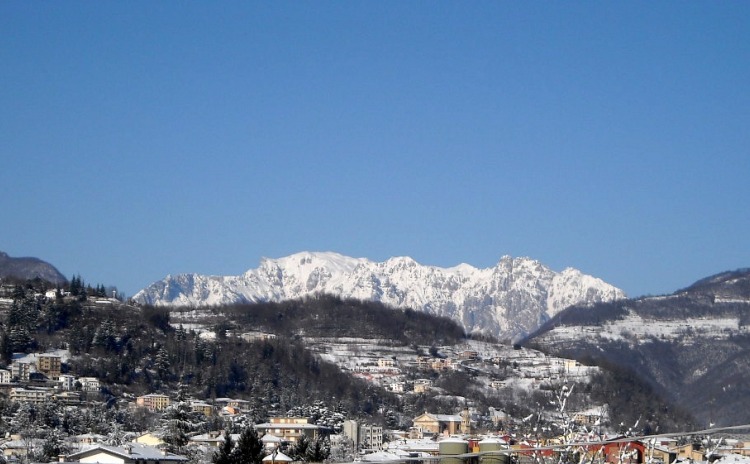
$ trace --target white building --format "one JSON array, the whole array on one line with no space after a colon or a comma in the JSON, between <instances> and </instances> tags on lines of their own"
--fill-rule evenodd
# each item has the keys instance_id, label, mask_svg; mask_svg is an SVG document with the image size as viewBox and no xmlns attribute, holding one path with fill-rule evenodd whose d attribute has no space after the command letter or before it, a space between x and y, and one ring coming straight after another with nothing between
<instances>
[{"instance_id":1,"label":"white building","mask_svg":"<svg viewBox=\"0 0 750 464\"><path fill-rule=\"evenodd\" d=\"M75 376L67 374L61 374L58 379L61 385L61 389L66 391L70 391L75 389L75 383L76 379Z\"/></svg>"},{"instance_id":2,"label":"white building","mask_svg":"<svg viewBox=\"0 0 750 464\"><path fill-rule=\"evenodd\" d=\"M77 380L80 382L82 391L89 392L98 392L100 389L100 383L98 379L93 377L82 377Z\"/></svg>"},{"instance_id":3,"label":"white building","mask_svg":"<svg viewBox=\"0 0 750 464\"><path fill-rule=\"evenodd\" d=\"M369 425L362 425L359 429L359 437L360 445L363 449L380 450L383 446L383 429L381 426Z\"/></svg>"},{"instance_id":4,"label":"white building","mask_svg":"<svg viewBox=\"0 0 750 464\"><path fill-rule=\"evenodd\" d=\"M33 364L25 362L13 362L11 365L11 373L13 378L16 378L20 381L24 382L28 382L30 377L30 373L32 372L32 368Z\"/></svg>"},{"instance_id":5,"label":"white building","mask_svg":"<svg viewBox=\"0 0 750 464\"><path fill-rule=\"evenodd\" d=\"M146 464L173 464L184 463L188 461L186 457L167 452L150 446L132 443L125 446L119 447L99 445L71 454L66 457L67 461L84 463L113 464L135 464L139 463Z\"/></svg>"}]
</instances>

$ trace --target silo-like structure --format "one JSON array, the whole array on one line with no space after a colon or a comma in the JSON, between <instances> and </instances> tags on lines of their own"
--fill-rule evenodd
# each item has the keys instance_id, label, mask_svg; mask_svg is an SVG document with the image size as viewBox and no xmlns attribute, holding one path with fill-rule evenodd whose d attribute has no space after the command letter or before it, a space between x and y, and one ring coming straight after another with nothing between
<instances>
[{"instance_id":1,"label":"silo-like structure","mask_svg":"<svg viewBox=\"0 0 750 464\"><path fill-rule=\"evenodd\" d=\"M487 438L479 441L479 449L481 456L481 460L482 464L509 464L510 460L509 454L505 453L498 453L502 450L507 450L506 444L503 440L495 438ZM483 454L488 453L490 454Z\"/></svg>"},{"instance_id":2,"label":"silo-like structure","mask_svg":"<svg viewBox=\"0 0 750 464\"><path fill-rule=\"evenodd\" d=\"M464 458L450 457L468 453L468 442L459 438L449 438L439 442L440 464L464 464Z\"/></svg>"}]
</instances>

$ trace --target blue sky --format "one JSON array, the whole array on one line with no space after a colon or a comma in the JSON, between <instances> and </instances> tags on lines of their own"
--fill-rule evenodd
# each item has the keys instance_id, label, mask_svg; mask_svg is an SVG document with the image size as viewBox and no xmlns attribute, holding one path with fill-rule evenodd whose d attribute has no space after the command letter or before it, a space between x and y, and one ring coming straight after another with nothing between
<instances>
[{"instance_id":1,"label":"blue sky","mask_svg":"<svg viewBox=\"0 0 750 464\"><path fill-rule=\"evenodd\" d=\"M491 267L504 255L532 257L558 271L572 266L622 288L631 296L672 292L712 273L750 266L750 27L750 2L449 2L445 1L201 2L4 2L0 3L0 196L3 208L0 249L13 256L37 256L54 264L66 275L80 274L91 284L115 285L129 295L170 273L238 274L257 266L261 257L279 257L300 251L330 251L378 260L407 255L426 265Z\"/></svg>"}]
</instances>

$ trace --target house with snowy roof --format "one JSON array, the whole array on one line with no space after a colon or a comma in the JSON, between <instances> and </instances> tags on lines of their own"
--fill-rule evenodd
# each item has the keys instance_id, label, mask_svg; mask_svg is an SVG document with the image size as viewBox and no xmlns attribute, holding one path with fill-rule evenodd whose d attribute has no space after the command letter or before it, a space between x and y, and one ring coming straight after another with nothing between
<instances>
[{"instance_id":1,"label":"house with snowy roof","mask_svg":"<svg viewBox=\"0 0 750 464\"><path fill-rule=\"evenodd\" d=\"M214 415L215 410L214 406L202 401L191 401L190 406L192 411L200 413L208 417Z\"/></svg>"},{"instance_id":2,"label":"house with snowy roof","mask_svg":"<svg viewBox=\"0 0 750 464\"><path fill-rule=\"evenodd\" d=\"M256 429L261 432L281 438L283 442L296 443L303 435L312 440L316 440L321 434L330 431L324 427L310 423L310 419L305 417L271 417L270 422L256 425Z\"/></svg>"},{"instance_id":3,"label":"house with snowy roof","mask_svg":"<svg viewBox=\"0 0 750 464\"><path fill-rule=\"evenodd\" d=\"M119 447L113 446L98 445L84 450L73 453L65 457L65 462L71 462L107 464L179 464L187 462L188 458L153 447L136 443L132 443L127 445Z\"/></svg>"},{"instance_id":4,"label":"house with snowy roof","mask_svg":"<svg viewBox=\"0 0 750 464\"><path fill-rule=\"evenodd\" d=\"M223 445L225 441L224 432L220 431L211 431L204 434L195 435L189 438L190 443L197 444L202 444L212 448L219 448ZM230 437L233 443L237 443L240 437L240 434L230 434Z\"/></svg>"},{"instance_id":5,"label":"house with snowy roof","mask_svg":"<svg viewBox=\"0 0 750 464\"><path fill-rule=\"evenodd\" d=\"M165 443L161 434L154 432L145 432L134 439L133 442L154 447L161 447L165 445Z\"/></svg>"},{"instance_id":6,"label":"house with snowy roof","mask_svg":"<svg viewBox=\"0 0 750 464\"><path fill-rule=\"evenodd\" d=\"M271 464L282 463L284 464L293 462L293 459L281 452L273 452L262 459L262 463Z\"/></svg>"},{"instance_id":7,"label":"house with snowy roof","mask_svg":"<svg viewBox=\"0 0 750 464\"><path fill-rule=\"evenodd\" d=\"M438 435L441 434L455 435L453 434L463 433L463 418L459 415L454 415L434 414L426 412L425 413L413 419L413 427L419 431L421 435L428 434Z\"/></svg>"},{"instance_id":8,"label":"house with snowy roof","mask_svg":"<svg viewBox=\"0 0 750 464\"><path fill-rule=\"evenodd\" d=\"M2 454L6 461L9 462L16 460L22 460L26 458L30 450L36 448L40 450L44 443L43 439L22 439L19 435L14 435L10 437L10 439L0 444L0 450L2 450Z\"/></svg>"}]
</instances>

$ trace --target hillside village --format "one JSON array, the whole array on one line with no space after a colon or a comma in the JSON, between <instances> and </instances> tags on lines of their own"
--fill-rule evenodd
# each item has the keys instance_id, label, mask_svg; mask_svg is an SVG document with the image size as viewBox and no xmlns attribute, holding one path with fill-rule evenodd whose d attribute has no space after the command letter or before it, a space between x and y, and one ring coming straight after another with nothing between
<instances>
[{"instance_id":1,"label":"hillside village","mask_svg":"<svg viewBox=\"0 0 750 464\"><path fill-rule=\"evenodd\" d=\"M343 414L323 403L303 405L281 414L259 418L249 398L189 396L182 391L168 390L113 396L107 381L70 370L72 353L64 348L40 352L12 353L9 364L0 369L0 399L3 403L1 451L5 462L80 462L164 464L179 462L213 462L224 443L240 440L241 432L251 428L262 442L264 456L274 462L297 461L347 462L352 460L397 462L417 459L437 463L440 455L499 451L521 462L546 462L559 452L545 447L591 441L591 445L577 445L579 454L590 456L592 462L674 462L679 459L703 460L724 454L750 456L750 441L734 440L715 445L685 438L617 441L629 436L608 426L607 405L594 405L578 410L565 409L566 386L586 384L599 369L525 348L469 339L455 345L405 346L388 339L304 337L304 344L321 359L336 365L344 372L404 399L431 396L447 400L451 412L427 410L408 418L397 428ZM520 391L545 393L542 397L561 400L553 411L539 411L539 416L518 417L496 408L478 409L469 398L446 391L440 379L452 373L463 373L488 394L517 395ZM192 331L208 343L215 343L219 334L212 322L208 323L198 313L185 311L171 314L172 327ZM225 335L249 343L278 342L279 335L266 331L228 331ZM88 427L76 416L99 410L103 420L113 414L129 416L130 426L92 421ZM119 300L98 296L84 299L84 304L93 309L121 306ZM7 317L18 291L4 287L0 308ZM70 299L74 297L58 290L34 294L38 300ZM557 424L557 430L539 431L544 425ZM174 424L188 424L181 429Z\"/></svg>"},{"instance_id":2,"label":"hillside village","mask_svg":"<svg viewBox=\"0 0 750 464\"><path fill-rule=\"evenodd\" d=\"M492 416L494 431L476 429L476 412L466 408L453 414L424 413L414 417L408 430L391 430L339 416L329 425L316 424L311 417L270 417L266 422L248 425L257 431L265 454L273 462L291 462L300 442L325 440L329 448L325 461L358 459L367 462L405 462L417 458L423 462L438 464L440 456L455 454L474 454L467 461L485 460L499 452L518 462L545 462L561 452L554 447L570 448L565 443L575 442L576 452L583 455L584 462L635 463L648 462L655 463L692 462L710 459L714 462L728 455L738 463L738 456L750 458L750 440L724 440L713 444L709 442L685 442L685 438L628 439L624 434L604 434L597 426L602 419L600 409L567 416L569 436L539 438L512 428L513 421L501 412ZM56 458L61 462L150 462L161 464L193 461L210 462L229 436L236 441L240 434L225 434L222 429L190 435L182 448L189 451L185 456L172 452L163 432L147 431L123 433L118 437L88 432L67 437L58 447L65 452ZM80 378L60 372L67 353L37 353L15 357L10 370L1 370L2 380L1 391L11 403L19 403L29 407L42 406L54 401L68 407L85 406L97 401L97 393L101 386L97 379ZM123 406L131 410L141 410L159 414L186 404L190 412L208 421L213 418L224 424L245 423L249 413L247 400L229 398L201 399L180 399L172 395L151 393L136 397ZM40 457L38 449L45 447L46 439L8 433L0 443L4 462L32 462ZM353 363L364 376L399 391L406 385L393 386L400 373L395 359L379 357L376 362L358 360ZM512 348L517 355L512 362L520 369L525 365L533 375L527 381L534 382L550 373L566 374L566 360L545 361L543 357ZM476 350L465 349L459 352L456 359L419 356L414 362L417 368L425 371L463 368L482 363L482 358ZM419 379L413 383L414 394L430 388L430 382ZM575 363L568 363L567 368L578 369Z\"/></svg>"}]
</instances>

